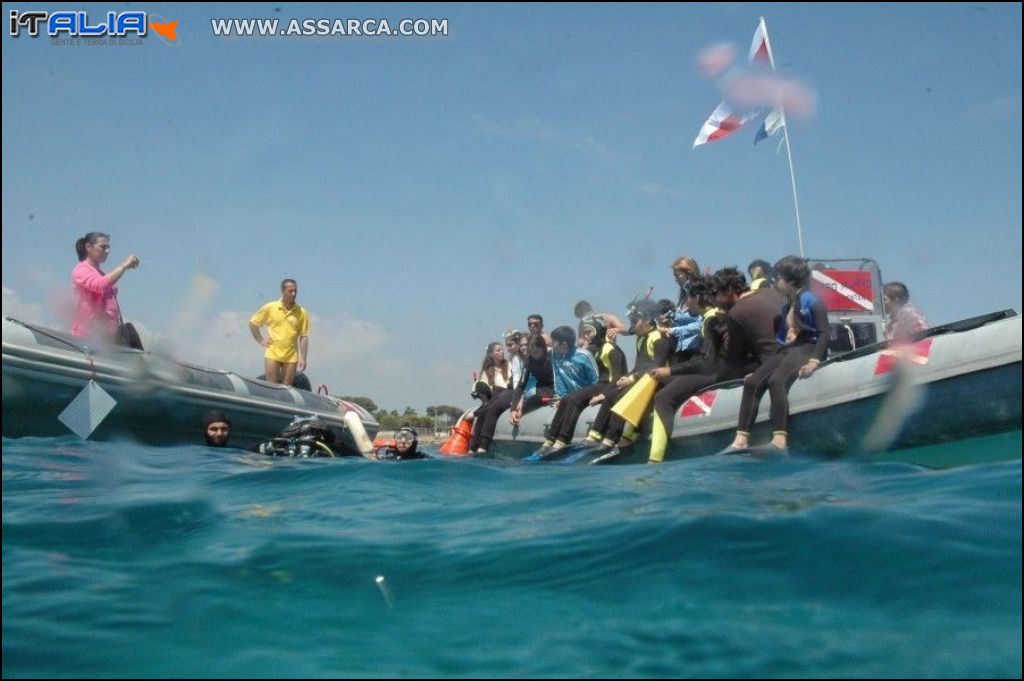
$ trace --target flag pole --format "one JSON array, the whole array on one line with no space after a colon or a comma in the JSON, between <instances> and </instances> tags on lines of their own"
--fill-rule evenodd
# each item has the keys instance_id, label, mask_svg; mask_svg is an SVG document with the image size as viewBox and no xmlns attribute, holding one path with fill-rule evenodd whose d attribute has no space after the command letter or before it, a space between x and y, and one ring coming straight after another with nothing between
<instances>
[{"instance_id":1,"label":"flag pole","mask_svg":"<svg viewBox=\"0 0 1024 681\"><path fill-rule=\"evenodd\" d=\"M776 108L780 113L790 173L796 220L797 225L800 256L805 257L803 238L795 178L795 174L788 134L788 128L784 108L780 105ZM769 63L773 73L776 71L774 61L773 54L766 26L764 17L760 17L760 24L763 31L768 55Z\"/></svg>"}]
</instances>

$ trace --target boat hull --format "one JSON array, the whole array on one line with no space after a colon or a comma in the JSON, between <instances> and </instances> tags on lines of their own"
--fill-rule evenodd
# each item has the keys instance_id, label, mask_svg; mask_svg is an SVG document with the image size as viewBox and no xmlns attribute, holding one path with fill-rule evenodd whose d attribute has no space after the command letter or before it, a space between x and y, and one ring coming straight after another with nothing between
<instances>
[{"instance_id":1,"label":"boat hull","mask_svg":"<svg viewBox=\"0 0 1024 681\"><path fill-rule=\"evenodd\" d=\"M863 453L894 452L907 451L908 461L929 465L931 460L914 460L913 452L920 448L1021 429L1021 318L993 315L978 319L978 324L960 323L937 329L913 344L897 349L883 344L826 362L810 379L797 381L790 392L789 442L797 449L828 458ZM743 382L735 381L710 388L684 405L676 414L666 460L714 454L729 445L734 436ZM499 424L493 447L499 456L522 457L535 450L543 440L545 430L554 415L554 407L545 407L525 416L518 429L505 422ZM766 395L750 439L753 444L767 442L771 437ZM646 462L649 449L649 432L643 429L633 452L616 459L616 463ZM597 413L597 406L583 412L575 436L583 437ZM1007 453L1007 458L1020 458L1019 450Z\"/></svg>"},{"instance_id":2,"label":"boat hull","mask_svg":"<svg viewBox=\"0 0 1024 681\"><path fill-rule=\"evenodd\" d=\"M247 448L273 436L297 416L317 415L334 430L345 453L358 454L356 441L344 419L344 412L355 411L371 440L380 428L374 418L359 406L338 399L239 376L232 373L180 363L153 354L122 348L92 349L62 333L5 319L3 323L3 437L58 436L70 433L58 416L92 380L115 400L115 407L90 435L90 439L113 439L125 437L149 444L203 444L204 413L213 409L225 412L232 421L231 447Z\"/></svg>"}]
</instances>

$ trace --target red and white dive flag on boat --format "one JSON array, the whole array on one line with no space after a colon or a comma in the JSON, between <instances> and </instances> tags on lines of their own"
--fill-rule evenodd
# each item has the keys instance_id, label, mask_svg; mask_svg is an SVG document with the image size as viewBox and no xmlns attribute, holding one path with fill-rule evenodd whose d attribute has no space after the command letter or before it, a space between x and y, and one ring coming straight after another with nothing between
<instances>
[{"instance_id":1,"label":"red and white dive flag on boat","mask_svg":"<svg viewBox=\"0 0 1024 681\"><path fill-rule=\"evenodd\" d=\"M811 271L811 291L821 298L829 311L843 311L870 312L874 310L871 273L867 271L857 270L815 269Z\"/></svg>"},{"instance_id":2,"label":"red and white dive flag on boat","mask_svg":"<svg viewBox=\"0 0 1024 681\"><path fill-rule=\"evenodd\" d=\"M718 394L718 390L704 392L698 395L693 396L685 402L680 411L681 417L702 417L710 414L716 400Z\"/></svg>"}]
</instances>

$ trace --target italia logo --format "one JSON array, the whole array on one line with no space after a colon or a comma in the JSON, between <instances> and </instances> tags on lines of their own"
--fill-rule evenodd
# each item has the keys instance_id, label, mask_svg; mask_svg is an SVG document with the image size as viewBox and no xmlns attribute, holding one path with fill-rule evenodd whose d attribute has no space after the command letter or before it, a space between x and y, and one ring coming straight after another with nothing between
<instances>
[{"instance_id":1,"label":"italia logo","mask_svg":"<svg viewBox=\"0 0 1024 681\"><path fill-rule=\"evenodd\" d=\"M710 414L717 397L719 391L715 390L702 393L692 397L687 400L682 407L680 413L682 417L701 417Z\"/></svg>"},{"instance_id":2,"label":"italia logo","mask_svg":"<svg viewBox=\"0 0 1024 681\"><path fill-rule=\"evenodd\" d=\"M9 32L12 37L20 37L24 28L31 38L39 37L41 33L53 38L98 38L114 37L123 38L130 35L143 39L150 29L171 44L177 43L177 33L178 21L157 21L158 15L148 16L145 11L132 11L96 13L92 15L85 11L58 11L54 12L38 11L21 12L12 9L9 13Z\"/></svg>"},{"instance_id":3,"label":"italia logo","mask_svg":"<svg viewBox=\"0 0 1024 681\"><path fill-rule=\"evenodd\" d=\"M928 363L933 339L928 338L911 344L896 345L882 351L876 363L874 375L884 375L894 370L896 366L902 363L911 366L924 365Z\"/></svg>"}]
</instances>

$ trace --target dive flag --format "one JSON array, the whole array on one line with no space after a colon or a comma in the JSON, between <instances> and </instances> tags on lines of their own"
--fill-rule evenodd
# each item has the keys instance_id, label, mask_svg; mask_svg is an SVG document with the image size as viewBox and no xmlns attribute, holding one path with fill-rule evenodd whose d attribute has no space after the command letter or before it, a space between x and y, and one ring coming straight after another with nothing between
<instances>
[{"instance_id":1,"label":"dive flag","mask_svg":"<svg viewBox=\"0 0 1024 681\"><path fill-rule=\"evenodd\" d=\"M748 57L749 62L769 67L774 72L774 61L767 33L765 21L762 16L756 29ZM768 113L755 135L754 145L771 136L785 125L785 118L781 108L775 108Z\"/></svg>"},{"instance_id":2,"label":"dive flag","mask_svg":"<svg viewBox=\"0 0 1024 681\"><path fill-rule=\"evenodd\" d=\"M761 18L755 32L748 57L748 63L757 63L769 66L774 70L774 66L767 35L766 26L763 18Z\"/></svg>"},{"instance_id":3,"label":"dive flag","mask_svg":"<svg viewBox=\"0 0 1024 681\"><path fill-rule=\"evenodd\" d=\"M693 144L693 148L709 142L724 138L737 130L757 115L749 114L742 118L736 115L727 104L724 102L718 105L703 125Z\"/></svg>"}]
</instances>

